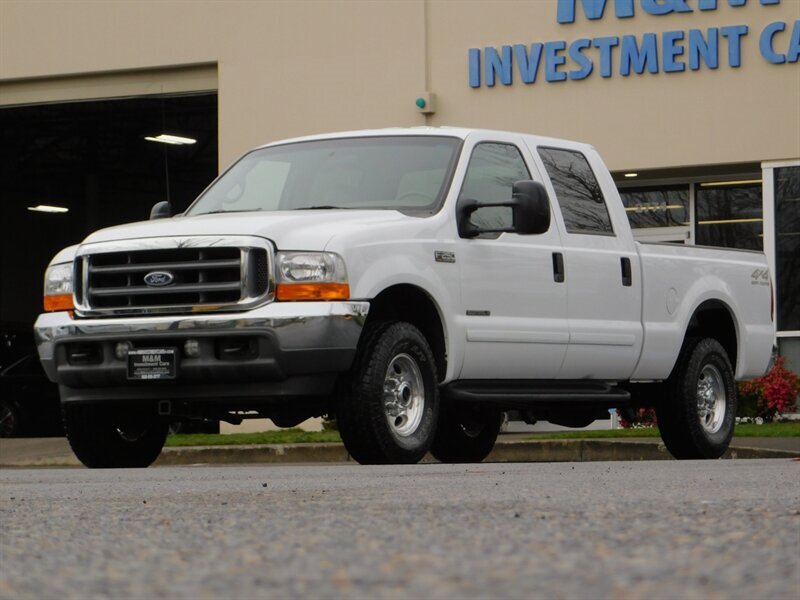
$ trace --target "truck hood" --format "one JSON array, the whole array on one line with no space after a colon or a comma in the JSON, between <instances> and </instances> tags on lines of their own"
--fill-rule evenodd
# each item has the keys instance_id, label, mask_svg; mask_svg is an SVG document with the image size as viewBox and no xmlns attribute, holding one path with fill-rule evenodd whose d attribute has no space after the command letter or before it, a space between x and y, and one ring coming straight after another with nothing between
<instances>
[{"instance_id":1,"label":"truck hood","mask_svg":"<svg viewBox=\"0 0 800 600\"><path fill-rule=\"evenodd\" d=\"M224 213L172 218L139 222L103 229L91 234L84 240L83 244L134 239L160 237L215 235L254 235L272 240L279 250L323 250L334 235L345 235L349 232L407 222L416 219L392 210L353 210L331 209L321 210L250 213Z\"/></svg>"}]
</instances>

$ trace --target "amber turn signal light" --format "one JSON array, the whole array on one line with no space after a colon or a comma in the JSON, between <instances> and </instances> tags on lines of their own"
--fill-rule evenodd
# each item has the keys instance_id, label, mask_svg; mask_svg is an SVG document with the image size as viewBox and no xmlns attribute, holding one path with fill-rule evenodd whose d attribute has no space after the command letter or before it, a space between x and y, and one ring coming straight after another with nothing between
<instances>
[{"instance_id":1,"label":"amber turn signal light","mask_svg":"<svg viewBox=\"0 0 800 600\"><path fill-rule=\"evenodd\" d=\"M276 289L276 300L283 301L322 300L344 300L349 298L350 292L348 284L338 283L279 283Z\"/></svg>"},{"instance_id":2,"label":"amber turn signal light","mask_svg":"<svg viewBox=\"0 0 800 600\"><path fill-rule=\"evenodd\" d=\"M65 311L70 311L75 309L72 294L56 294L54 295L48 295L44 296L44 309L46 312Z\"/></svg>"}]
</instances>

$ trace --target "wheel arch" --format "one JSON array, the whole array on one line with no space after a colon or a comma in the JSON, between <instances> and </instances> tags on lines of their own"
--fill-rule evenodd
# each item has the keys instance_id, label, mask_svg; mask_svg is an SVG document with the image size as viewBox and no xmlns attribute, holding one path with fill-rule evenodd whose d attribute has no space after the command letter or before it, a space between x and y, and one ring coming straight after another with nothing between
<instances>
[{"instance_id":1,"label":"wheel arch","mask_svg":"<svg viewBox=\"0 0 800 600\"><path fill-rule=\"evenodd\" d=\"M435 360L439 381L443 380L447 371L447 347L444 321L440 308L430 295L423 289L413 284L395 284L381 291L370 302L367 324L390 320L406 321L419 329L425 337L429 344Z\"/></svg>"},{"instance_id":2,"label":"wheel arch","mask_svg":"<svg viewBox=\"0 0 800 600\"><path fill-rule=\"evenodd\" d=\"M725 350L731 363L734 373L737 371L737 364L739 344L739 333L736 319L732 310L728 304L718 299L710 299L704 301L697 306L688 322L683 341L691 337L710 338L716 339Z\"/></svg>"}]
</instances>

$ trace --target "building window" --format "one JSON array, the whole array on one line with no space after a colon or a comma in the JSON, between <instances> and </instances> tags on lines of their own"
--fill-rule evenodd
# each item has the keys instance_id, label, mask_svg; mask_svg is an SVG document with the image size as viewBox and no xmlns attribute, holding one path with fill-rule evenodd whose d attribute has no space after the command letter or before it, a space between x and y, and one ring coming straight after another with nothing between
<instances>
[{"instance_id":1,"label":"building window","mask_svg":"<svg viewBox=\"0 0 800 600\"><path fill-rule=\"evenodd\" d=\"M716 182L700 183L696 188L696 231L695 240L697 244L702 245L755 250L763 250L762 186L760 179L746 182Z\"/></svg>"},{"instance_id":2,"label":"building window","mask_svg":"<svg viewBox=\"0 0 800 600\"><path fill-rule=\"evenodd\" d=\"M544 147L537 149L552 183L568 233L613 235L613 230L604 197L594 174L584 155L579 152Z\"/></svg>"},{"instance_id":3,"label":"building window","mask_svg":"<svg viewBox=\"0 0 800 600\"><path fill-rule=\"evenodd\" d=\"M777 330L782 331L800 331L800 166L775 168L775 235L777 295L776 301L777 311Z\"/></svg>"},{"instance_id":4,"label":"building window","mask_svg":"<svg viewBox=\"0 0 800 600\"><path fill-rule=\"evenodd\" d=\"M684 185L643 188L626 188L620 190L620 195L632 229L639 229L659 227L676 227L689 225L689 185Z\"/></svg>"}]
</instances>

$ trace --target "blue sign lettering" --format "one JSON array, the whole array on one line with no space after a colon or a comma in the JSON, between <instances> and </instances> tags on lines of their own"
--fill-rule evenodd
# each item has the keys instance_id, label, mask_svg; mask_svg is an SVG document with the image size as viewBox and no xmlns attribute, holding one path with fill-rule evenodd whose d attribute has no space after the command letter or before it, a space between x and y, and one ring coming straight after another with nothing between
<instances>
[{"instance_id":1,"label":"blue sign lettering","mask_svg":"<svg viewBox=\"0 0 800 600\"><path fill-rule=\"evenodd\" d=\"M566 43L562 41L545 43L545 66L546 80L550 82L566 80L567 74L558 70L558 68L566 63L566 58L560 54L566 49Z\"/></svg>"},{"instance_id":2,"label":"blue sign lettering","mask_svg":"<svg viewBox=\"0 0 800 600\"><path fill-rule=\"evenodd\" d=\"M600 50L600 72L602 77L607 78L611 77L613 68L612 57L612 49L619 45L619 37L610 36L606 37L595 38L592 44Z\"/></svg>"},{"instance_id":3,"label":"blue sign lettering","mask_svg":"<svg viewBox=\"0 0 800 600\"><path fill-rule=\"evenodd\" d=\"M727 44L727 67L741 68L744 42L749 33L749 25L728 25L704 29L673 30L660 33L649 32L637 35L609 36L540 42L468 49L469 87L494 87L497 82L505 86L512 86L515 69L522 83L530 85L540 81L540 71L547 82L586 79L594 73L596 66L601 77L610 79L616 71L620 76L679 72L719 68L721 44ZM573 23L579 5L588 20L600 20L612 4L616 18L633 18L636 3L647 14L659 16L674 13L717 10L720 1L732 7L746 6L747 0L556 0L558 23ZM769 24L759 33L759 50L765 61L776 65L800 62L800 20L794 22L789 35L789 23L779 21ZM758 0L761 5L777 5L781 0Z\"/></svg>"},{"instance_id":4,"label":"blue sign lettering","mask_svg":"<svg viewBox=\"0 0 800 600\"><path fill-rule=\"evenodd\" d=\"M571 59L581 67L578 69L570 70L569 74L570 80L579 80L584 79L592 73L593 69L593 64L591 59L582 53L583 49L591 47L593 41L583 38L573 42L569 48L569 54Z\"/></svg>"},{"instance_id":5,"label":"blue sign lettering","mask_svg":"<svg viewBox=\"0 0 800 600\"><path fill-rule=\"evenodd\" d=\"M590 20L598 20L603 18L608 0L558 0L557 9L557 22L563 24L576 22L576 7L580 5L586 18ZM648 14L659 16L675 13L688 13L694 11L687 0L639 0L642 9ZM634 0L611 0L614 5L614 13L617 18L630 18L634 16ZM697 9L701 11L712 11L718 9L718 0L697 0ZM728 5L732 7L741 7L747 5L747 0L727 0ZM779 4L781 0L759 0L761 5L774 5Z\"/></svg>"},{"instance_id":6,"label":"blue sign lettering","mask_svg":"<svg viewBox=\"0 0 800 600\"><path fill-rule=\"evenodd\" d=\"M760 50L763 57L769 62L775 64L783 64L786 60L786 56L775 52L772 45L773 38L776 33L785 30L786 24L782 22L774 22L767 26L762 32L760 39Z\"/></svg>"},{"instance_id":7,"label":"blue sign lettering","mask_svg":"<svg viewBox=\"0 0 800 600\"><path fill-rule=\"evenodd\" d=\"M796 63L800 57L800 20L794 22L786 54L781 54L775 50L775 35L786 30L787 24L783 22L775 22L768 25L762 32L760 39L760 50L763 57L769 62L773 64Z\"/></svg>"},{"instance_id":8,"label":"blue sign lettering","mask_svg":"<svg viewBox=\"0 0 800 600\"><path fill-rule=\"evenodd\" d=\"M469 86L475 88L480 87L481 83L480 72L480 49L476 48L471 48L468 53L469 65Z\"/></svg>"},{"instance_id":9,"label":"blue sign lettering","mask_svg":"<svg viewBox=\"0 0 800 600\"><path fill-rule=\"evenodd\" d=\"M694 71L699 70L701 59L709 69L717 69L719 65L718 53L719 37L719 32L717 28L708 28L705 38L702 31L697 29L693 29L689 31L688 41L689 51L689 68Z\"/></svg>"},{"instance_id":10,"label":"blue sign lettering","mask_svg":"<svg viewBox=\"0 0 800 600\"><path fill-rule=\"evenodd\" d=\"M498 54L497 50L491 46L484 49L485 69L485 81L487 86L492 87L495 85L495 75L499 74L501 83L509 86L512 82L512 46L503 46L501 50L503 55Z\"/></svg>"},{"instance_id":11,"label":"blue sign lettering","mask_svg":"<svg viewBox=\"0 0 800 600\"><path fill-rule=\"evenodd\" d=\"M749 28L745 25L729 26L720 28L720 34L728 40L728 65L733 68L739 68L741 65L741 38L748 34Z\"/></svg>"},{"instance_id":12,"label":"blue sign lettering","mask_svg":"<svg viewBox=\"0 0 800 600\"><path fill-rule=\"evenodd\" d=\"M684 31L669 31L662 34L663 54L663 68L664 72L681 72L685 70L685 64L675 59L683 55L685 51L684 47L678 44L684 37Z\"/></svg>"},{"instance_id":13,"label":"blue sign lettering","mask_svg":"<svg viewBox=\"0 0 800 600\"><path fill-rule=\"evenodd\" d=\"M687 5L686 0L641 0L642 7L648 14L659 16L669 14L675 12L693 12L693 10Z\"/></svg>"},{"instance_id":14,"label":"blue sign lettering","mask_svg":"<svg viewBox=\"0 0 800 600\"><path fill-rule=\"evenodd\" d=\"M577 0L558 0L557 11L557 22L561 24L575 22L575 17ZM594 20L601 19L604 12L607 0L580 0L585 15L587 19ZM629 18L634 16L633 0L613 0L615 7L615 15L619 18Z\"/></svg>"},{"instance_id":15,"label":"blue sign lettering","mask_svg":"<svg viewBox=\"0 0 800 600\"><path fill-rule=\"evenodd\" d=\"M522 81L527 84L535 84L541 60L543 44L539 43L530 44L530 54L524 45L518 44L514 46L514 54L518 67Z\"/></svg>"},{"instance_id":16,"label":"blue sign lettering","mask_svg":"<svg viewBox=\"0 0 800 600\"><path fill-rule=\"evenodd\" d=\"M627 77L631 71L631 66L636 74L642 74L646 65L649 73L658 73L658 52L656 36L653 33L643 34L641 47L638 47L636 37L631 35L627 35L623 36L620 51L620 74Z\"/></svg>"},{"instance_id":17,"label":"blue sign lettering","mask_svg":"<svg viewBox=\"0 0 800 600\"><path fill-rule=\"evenodd\" d=\"M800 20L796 20L794 24L787 54L787 63L796 63L800 58Z\"/></svg>"}]
</instances>

